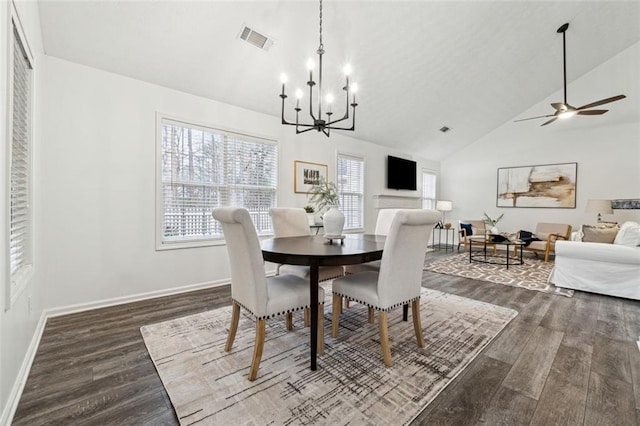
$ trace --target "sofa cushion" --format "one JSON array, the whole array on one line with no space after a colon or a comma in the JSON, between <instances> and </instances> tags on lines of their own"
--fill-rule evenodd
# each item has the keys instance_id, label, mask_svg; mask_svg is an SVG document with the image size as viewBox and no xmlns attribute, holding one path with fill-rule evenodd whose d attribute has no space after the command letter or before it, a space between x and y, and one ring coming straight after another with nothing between
<instances>
[{"instance_id":1,"label":"sofa cushion","mask_svg":"<svg viewBox=\"0 0 640 426\"><path fill-rule=\"evenodd\" d=\"M583 235L582 242L591 242L612 244L614 241L618 232L618 227L608 227L588 225L583 225L582 228Z\"/></svg>"},{"instance_id":2,"label":"sofa cushion","mask_svg":"<svg viewBox=\"0 0 640 426\"><path fill-rule=\"evenodd\" d=\"M615 238L614 243L615 244L633 247L640 246L640 224L633 222L626 222L621 226L619 231Z\"/></svg>"}]
</instances>

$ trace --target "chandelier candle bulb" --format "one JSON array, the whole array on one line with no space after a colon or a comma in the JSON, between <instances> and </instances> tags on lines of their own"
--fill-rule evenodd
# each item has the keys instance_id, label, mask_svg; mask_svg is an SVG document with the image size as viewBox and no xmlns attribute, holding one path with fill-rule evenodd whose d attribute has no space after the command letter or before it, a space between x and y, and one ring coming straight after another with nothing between
<instances>
[{"instance_id":1,"label":"chandelier candle bulb","mask_svg":"<svg viewBox=\"0 0 640 426\"><path fill-rule=\"evenodd\" d=\"M296 110L299 110L300 99L303 97L303 92L302 90L298 88L296 91L296 99L297 97L296 104Z\"/></svg>"}]
</instances>

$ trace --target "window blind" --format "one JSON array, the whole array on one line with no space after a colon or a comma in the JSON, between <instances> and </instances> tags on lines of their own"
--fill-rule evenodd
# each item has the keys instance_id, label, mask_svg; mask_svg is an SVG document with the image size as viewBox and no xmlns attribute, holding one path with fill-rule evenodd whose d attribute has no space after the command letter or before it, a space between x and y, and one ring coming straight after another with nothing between
<instances>
[{"instance_id":1,"label":"window blind","mask_svg":"<svg viewBox=\"0 0 640 426\"><path fill-rule=\"evenodd\" d=\"M162 218L162 243L171 243L197 240L218 239L223 237L221 225L210 216L213 208L225 206L241 206L247 208L259 234L269 234L273 232L268 210L276 205L277 167L277 146L273 141L162 118L161 124L163 213Z\"/></svg>"},{"instance_id":2,"label":"window blind","mask_svg":"<svg viewBox=\"0 0 640 426\"><path fill-rule=\"evenodd\" d=\"M436 203L436 174L429 170L424 169L422 175L422 205L424 209L435 209Z\"/></svg>"},{"instance_id":3,"label":"window blind","mask_svg":"<svg viewBox=\"0 0 640 426\"><path fill-rule=\"evenodd\" d=\"M10 213L9 258L12 292L13 299L14 287L19 285L18 280L32 265L32 217L30 209L31 149L32 66L17 30L14 25L12 83L11 128L10 191Z\"/></svg>"},{"instance_id":4,"label":"window blind","mask_svg":"<svg viewBox=\"0 0 640 426\"><path fill-rule=\"evenodd\" d=\"M342 154L338 154L337 177L338 175L337 183L340 205L340 209L345 216L345 225L344 229L363 229L364 173L364 160L363 158Z\"/></svg>"}]
</instances>

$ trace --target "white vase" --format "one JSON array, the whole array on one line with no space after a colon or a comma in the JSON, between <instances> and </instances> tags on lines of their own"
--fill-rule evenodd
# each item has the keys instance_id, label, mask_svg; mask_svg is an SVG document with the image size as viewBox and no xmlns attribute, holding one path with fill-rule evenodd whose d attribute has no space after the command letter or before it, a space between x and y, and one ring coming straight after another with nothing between
<instances>
[{"instance_id":1,"label":"white vase","mask_svg":"<svg viewBox=\"0 0 640 426\"><path fill-rule=\"evenodd\" d=\"M344 228L345 217L343 213L339 210L337 206L331 206L328 211L323 214L323 220L324 232L326 236L341 236Z\"/></svg>"},{"instance_id":2,"label":"white vase","mask_svg":"<svg viewBox=\"0 0 640 426\"><path fill-rule=\"evenodd\" d=\"M316 224L316 220L315 213L307 213L308 218L308 222L310 226L312 226Z\"/></svg>"},{"instance_id":3,"label":"white vase","mask_svg":"<svg viewBox=\"0 0 640 426\"><path fill-rule=\"evenodd\" d=\"M494 234L499 234L499 231L497 227L493 226L490 230L491 233Z\"/></svg>"}]
</instances>

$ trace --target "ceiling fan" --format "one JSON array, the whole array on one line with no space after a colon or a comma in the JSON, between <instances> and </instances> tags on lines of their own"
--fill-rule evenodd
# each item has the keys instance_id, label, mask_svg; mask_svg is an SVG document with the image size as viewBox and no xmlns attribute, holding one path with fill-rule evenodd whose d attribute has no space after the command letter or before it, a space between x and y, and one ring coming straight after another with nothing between
<instances>
[{"instance_id":1,"label":"ceiling fan","mask_svg":"<svg viewBox=\"0 0 640 426\"><path fill-rule=\"evenodd\" d=\"M540 126L544 126L553 122L559 118L564 119L576 115L600 115L605 113L609 110L603 109L588 109L598 106L620 100L626 97L625 95L619 95L593 102L576 108L567 102L566 60L566 31L569 26L567 22L557 29L557 33L562 33L563 37L563 58L564 80L564 102L551 103L551 105L556 111L552 114L533 117L517 120L515 122L530 120L535 119L553 117Z\"/></svg>"}]
</instances>

